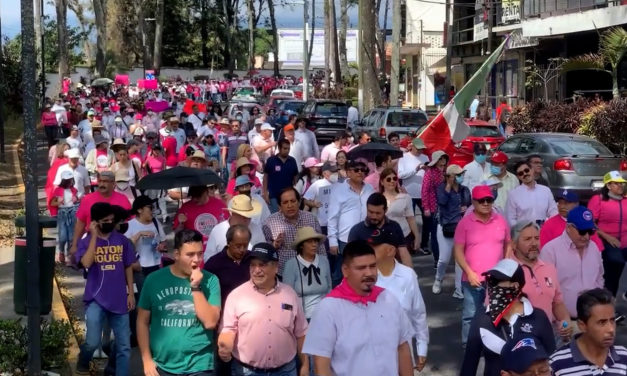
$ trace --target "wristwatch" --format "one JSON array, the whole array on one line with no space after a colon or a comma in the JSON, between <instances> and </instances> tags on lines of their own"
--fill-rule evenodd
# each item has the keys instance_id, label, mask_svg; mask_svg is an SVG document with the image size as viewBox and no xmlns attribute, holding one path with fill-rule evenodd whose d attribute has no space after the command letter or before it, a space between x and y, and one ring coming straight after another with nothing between
<instances>
[{"instance_id":1,"label":"wristwatch","mask_svg":"<svg viewBox=\"0 0 627 376\"><path fill-rule=\"evenodd\" d=\"M191 290L192 292L197 291L201 291L201 287L191 287Z\"/></svg>"}]
</instances>

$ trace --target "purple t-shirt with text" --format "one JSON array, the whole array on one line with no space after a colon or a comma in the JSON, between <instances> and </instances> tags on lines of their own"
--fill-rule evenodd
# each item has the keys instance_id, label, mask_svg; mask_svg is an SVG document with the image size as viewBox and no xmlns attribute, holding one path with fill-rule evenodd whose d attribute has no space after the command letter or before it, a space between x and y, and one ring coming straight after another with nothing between
<instances>
[{"instance_id":1,"label":"purple t-shirt with text","mask_svg":"<svg viewBox=\"0 0 627 376\"><path fill-rule=\"evenodd\" d=\"M83 300L87 304L95 301L103 308L113 313L120 314L128 313L125 268L129 266L136 261L132 244L128 238L116 231L112 231L108 239L98 238L96 242L95 259L93 264L89 267ZM86 252L90 242L91 234L89 234L79 241L77 248L77 258L80 259Z\"/></svg>"}]
</instances>

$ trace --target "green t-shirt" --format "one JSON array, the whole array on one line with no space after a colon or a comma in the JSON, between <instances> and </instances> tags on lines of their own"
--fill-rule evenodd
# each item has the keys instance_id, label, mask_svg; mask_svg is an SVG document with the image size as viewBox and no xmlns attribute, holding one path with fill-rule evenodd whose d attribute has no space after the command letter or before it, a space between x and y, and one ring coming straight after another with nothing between
<instances>
[{"instance_id":1,"label":"green t-shirt","mask_svg":"<svg viewBox=\"0 0 627 376\"><path fill-rule=\"evenodd\" d=\"M158 367L167 372L178 374L214 370L214 331L205 329L195 313L193 299L189 279L181 278L173 275L169 266L150 274L145 281L138 304L140 308L150 311L150 346L153 358ZM220 288L218 278L213 274L203 270L203 279L201 283L201 288L209 303L214 306L220 306Z\"/></svg>"}]
</instances>

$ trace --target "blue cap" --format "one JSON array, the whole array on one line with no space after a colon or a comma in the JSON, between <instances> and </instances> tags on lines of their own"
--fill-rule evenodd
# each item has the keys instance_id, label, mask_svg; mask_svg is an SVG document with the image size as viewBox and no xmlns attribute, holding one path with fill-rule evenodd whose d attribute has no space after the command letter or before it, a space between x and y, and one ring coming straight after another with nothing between
<instances>
[{"instance_id":1,"label":"blue cap","mask_svg":"<svg viewBox=\"0 0 627 376\"><path fill-rule=\"evenodd\" d=\"M567 223L574 225L575 228L579 230L589 230L595 228L594 220L592 212L587 208L583 206L577 206L570 211L567 216Z\"/></svg>"},{"instance_id":2,"label":"blue cap","mask_svg":"<svg viewBox=\"0 0 627 376\"><path fill-rule=\"evenodd\" d=\"M501 362L503 370L520 374L525 373L534 362L541 360L547 360L549 357L540 340L532 336L525 336L511 339L505 344L501 350Z\"/></svg>"},{"instance_id":3,"label":"blue cap","mask_svg":"<svg viewBox=\"0 0 627 376\"><path fill-rule=\"evenodd\" d=\"M265 263L272 261L278 261L279 260L276 248L272 244L264 242L262 242L254 245L249 254L250 258L258 259Z\"/></svg>"},{"instance_id":4,"label":"blue cap","mask_svg":"<svg viewBox=\"0 0 627 376\"><path fill-rule=\"evenodd\" d=\"M235 181L235 188L239 187L239 186L247 184L251 184L252 186L252 183L248 175L241 175L237 177Z\"/></svg>"},{"instance_id":5,"label":"blue cap","mask_svg":"<svg viewBox=\"0 0 627 376\"><path fill-rule=\"evenodd\" d=\"M580 202L580 199L577 193L573 191L570 191L566 189L565 189L561 191L556 195L556 200L558 200L562 199L568 202Z\"/></svg>"}]
</instances>

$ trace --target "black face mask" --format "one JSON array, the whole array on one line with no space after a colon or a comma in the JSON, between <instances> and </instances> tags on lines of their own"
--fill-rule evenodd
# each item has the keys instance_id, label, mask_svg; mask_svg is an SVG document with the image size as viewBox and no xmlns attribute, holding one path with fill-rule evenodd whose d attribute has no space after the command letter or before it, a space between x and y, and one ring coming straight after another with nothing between
<instances>
[{"instance_id":1,"label":"black face mask","mask_svg":"<svg viewBox=\"0 0 627 376\"><path fill-rule=\"evenodd\" d=\"M112 232L115 228L115 223L101 223L99 226L101 233L106 234L108 234Z\"/></svg>"},{"instance_id":2,"label":"black face mask","mask_svg":"<svg viewBox=\"0 0 627 376\"><path fill-rule=\"evenodd\" d=\"M122 223L118 225L119 229L119 232L123 234L126 233L129 227L129 224L127 223Z\"/></svg>"}]
</instances>

